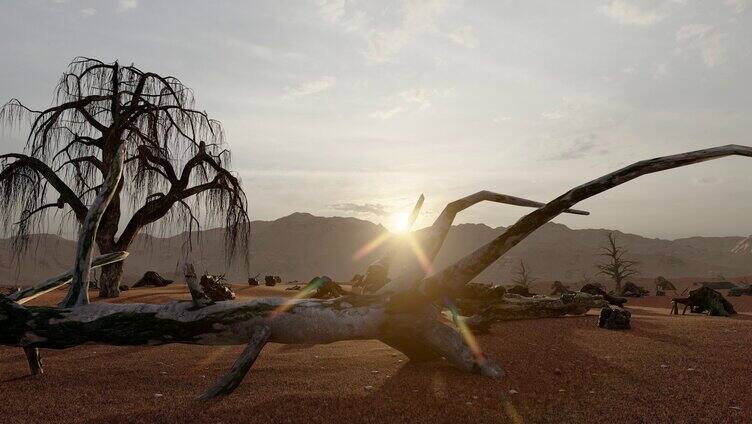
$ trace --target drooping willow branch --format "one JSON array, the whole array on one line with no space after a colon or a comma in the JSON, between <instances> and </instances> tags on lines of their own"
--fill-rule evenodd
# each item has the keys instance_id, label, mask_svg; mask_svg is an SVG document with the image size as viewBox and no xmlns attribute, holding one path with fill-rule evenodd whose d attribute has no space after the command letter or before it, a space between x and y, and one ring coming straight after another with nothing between
<instances>
[{"instance_id":1,"label":"drooping willow branch","mask_svg":"<svg viewBox=\"0 0 752 424\"><path fill-rule=\"evenodd\" d=\"M52 107L35 111L14 98L0 109L0 122L11 126L19 125L28 117L29 129L25 152L0 155L0 213L6 234L14 229L18 247L23 248L29 233L40 230L49 211L70 208L77 224L82 224L101 184L115 164L118 148L124 145L123 177L101 219L95 241L101 253L127 250L139 232L147 228L168 232L184 227L191 233L199 230L202 223L224 227L229 259L237 250L247 256L249 230L248 207L241 180L229 170L231 156L226 144L221 124L196 107L192 91L176 78L143 71L135 66L122 66L89 58L75 58L57 84ZM120 272L103 273L102 295L116 296ZM122 219L126 212L132 213L129 220ZM113 270L121 265L110 265Z\"/></svg>"}]
</instances>

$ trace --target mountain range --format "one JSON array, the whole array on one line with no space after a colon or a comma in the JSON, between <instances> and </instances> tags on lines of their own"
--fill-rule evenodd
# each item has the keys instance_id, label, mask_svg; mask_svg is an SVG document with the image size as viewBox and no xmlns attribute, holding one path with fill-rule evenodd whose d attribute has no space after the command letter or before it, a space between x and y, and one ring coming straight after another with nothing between
<instances>
[{"instance_id":1,"label":"mountain range","mask_svg":"<svg viewBox=\"0 0 752 424\"><path fill-rule=\"evenodd\" d=\"M248 276L272 274L281 276L285 281L307 281L316 275L327 275L338 281L348 281L355 273L363 273L367 266L385 252L386 245L382 244L365 256L356 258L355 252L387 231L383 226L355 218L319 217L306 213L294 213L275 221L252 221L248 261L240 255L230 259L225 252L222 229L204 230L195 238L190 256L199 271L225 275L230 281L245 281ZM669 240L651 238L616 232L618 242L628 250L626 257L638 261L642 279L661 275L667 278L719 279L752 274L752 237L694 237ZM532 275L541 281L559 280L573 284L583 280L583 276L596 277L599 251L610 231L606 229L571 229L561 224L549 223L531 235L479 276L476 281L499 283L509 283L521 259ZM0 283L25 285L40 281L71 267L74 253L74 242L55 235L38 234L30 236L28 247L20 258L15 253L12 239L0 239ZM185 256L188 235L184 233L165 239L141 234L131 249L125 268L125 283L132 284L147 270L154 270L168 278L181 279L177 268ZM460 224L452 227L433 268L437 271L492 239L504 231L504 227L493 228L483 224ZM395 264L395 270L399 269L404 262ZM408 250L402 257L412 258Z\"/></svg>"}]
</instances>

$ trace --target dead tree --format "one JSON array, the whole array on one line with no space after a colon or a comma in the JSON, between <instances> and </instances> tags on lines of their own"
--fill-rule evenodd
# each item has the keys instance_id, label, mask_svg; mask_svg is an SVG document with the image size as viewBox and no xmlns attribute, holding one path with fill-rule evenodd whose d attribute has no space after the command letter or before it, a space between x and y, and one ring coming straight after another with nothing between
<instances>
[{"instance_id":1,"label":"dead tree","mask_svg":"<svg viewBox=\"0 0 752 424\"><path fill-rule=\"evenodd\" d=\"M12 126L29 117L30 127L24 152L0 155L0 215L3 219L3 232L16 232L19 250L23 248L26 234L42 229L49 211L60 210L61 226L72 216L76 224L82 225L105 177L115 168L118 148L124 148L122 176L99 222L95 242L101 253L126 251L142 229L159 224L165 229L177 225L185 226L190 236L202 223L224 225L230 256L237 246L245 251L249 227L245 195L238 177L229 171L230 153L226 148L221 124L195 108L192 91L176 78L143 71L137 68L86 58L76 58L56 86L52 107L42 110L32 110L14 98L0 109L0 121ZM101 275L100 296L118 297L124 263L116 262L103 266ZM195 215L196 205L206 208L204 216ZM132 213L129 222L122 219L126 213Z\"/></svg>"},{"instance_id":2,"label":"dead tree","mask_svg":"<svg viewBox=\"0 0 752 424\"><path fill-rule=\"evenodd\" d=\"M614 232L609 232L607 239L607 245L601 247L602 252L599 255L605 258L604 262L597 264L599 270L599 274L605 275L612 279L615 283L616 288L615 292L619 295L622 291L622 281L626 278L640 273L636 268L638 262L625 259L624 256L629 252L618 244Z\"/></svg>"},{"instance_id":3,"label":"dead tree","mask_svg":"<svg viewBox=\"0 0 752 424\"><path fill-rule=\"evenodd\" d=\"M526 266L524 260L520 259L518 266L514 269L514 276L512 280L516 285L520 285L524 287L529 287L530 284L537 280L538 278L532 277L530 268Z\"/></svg>"},{"instance_id":4,"label":"dead tree","mask_svg":"<svg viewBox=\"0 0 752 424\"><path fill-rule=\"evenodd\" d=\"M14 295L0 299L0 345L23 347L27 352L42 348L61 349L88 343L149 346L173 343L212 345L247 344L246 348L225 377L221 378L204 396L209 397L229 393L237 387L267 342L313 344L349 340L377 339L403 352L412 360L425 360L443 357L459 369L492 377L502 376L501 368L477 349L472 349L457 329L442 320L438 302L447 297L452 298L469 282L531 233L579 202L643 175L732 155L752 156L752 147L731 145L641 161L572 189L517 221L496 238L444 269L429 276L407 273L396 277L374 294L344 296L329 300L268 298L238 301L212 302L196 297L197 283L190 284L193 302L177 302L166 304L91 303L83 296L68 296L74 303L53 307L22 306L23 296ZM87 280L75 280L69 293L85 292ZM25 291L25 295L32 295L51 286L47 283ZM435 237L429 247L442 244L444 237ZM92 232L81 232L81 238L94 239ZM77 254L81 255L87 242L79 242ZM59 279L60 284L69 281L72 273Z\"/></svg>"}]
</instances>

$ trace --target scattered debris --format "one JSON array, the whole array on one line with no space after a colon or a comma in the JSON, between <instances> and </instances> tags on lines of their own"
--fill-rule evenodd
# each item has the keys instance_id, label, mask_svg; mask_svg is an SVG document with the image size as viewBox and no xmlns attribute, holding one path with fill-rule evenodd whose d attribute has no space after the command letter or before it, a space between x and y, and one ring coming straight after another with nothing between
<instances>
[{"instance_id":1,"label":"scattered debris","mask_svg":"<svg viewBox=\"0 0 752 424\"><path fill-rule=\"evenodd\" d=\"M717 291L711 288L704 286L689 292L689 296L685 298L672 298L672 308L671 313L678 316L678 304L684 305L684 309L682 313L684 315L689 307L691 313L707 313L712 316L728 316L736 313L731 303L727 300Z\"/></svg>"},{"instance_id":2,"label":"scattered debris","mask_svg":"<svg viewBox=\"0 0 752 424\"><path fill-rule=\"evenodd\" d=\"M584 285L580 290L581 293L586 293L588 294L602 296L609 304L617 306L621 306L628 301L626 298L617 297L610 294L606 292L603 288L598 285L589 283Z\"/></svg>"},{"instance_id":3,"label":"scattered debris","mask_svg":"<svg viewBox=\"0 0 752 424\"><path fill-rule=\"evenodd\" d=\"M631 327L630 323L631 313L627 310L618 306L604 306L601 310L598 323L599 327L613 330L630 329Z\"/></svg>"},{"instance_id":4,"label":"scattered debris","mask_svg":"<svg viewBox=\"0 0 752 424\"><path fill-rule=\"evenodd\" d=\"M257 274L253 277L249 277L248 280L248 285L251 286L259 286L259 283L258 278L260 274Z\"/></svg>"},{"instance_id":5,"label":"scattered debris","mask_svg":"<svg viewBox=\"0 0 752 424\"><path fill-rule=\"evenodd\" d=\"M384 286L390 281L388 277L389 266L381 261L376 261L368 267L360 285L362 288L363 293L371 293L375 292Z\"/></svg>"},{"instance_id":6,"label":"scattered debris","mask_svg":"<svg viewBox=\"0 0 752 424\"><path fill-rule=\"evenodd\" d=\"M281 277L277 276L268 275L264 277L265 282L265 286L274 286L277 284L281 284L282 280L281 281Z\"/></svg>"},{"instance_id":7,"label":"scattered debris","mask_svg":"<svg viewBox=\"0 0 752 424\"><path fill-rule=\"evenodd\" d=\"M301 290L301 286L299 285L296 285L289 287L284 290L291 291L297 291Z\"/></svg>"},{"instance_id":8,"label":"scattered debris","mask_svg":"<svg viewBox=\"0 0 752 424\"><path fill-rule=\"evenodd\" d=\"M648 295L649 291L631 282L626 282L622 288L621 296L628 297L642 297Z\"/></svg>"},{"instance_id":9,"label":"scattered debris","mask_svg":"<svg viewBox=\"0 0 752 424\"><path fill-rule=\"evenodd\" d=\"M135 288L140 287L152 286L157 287L163 287L168 285L174 282L173 280L164 279L161 275L156 272L152 271L147 271L138 282L131 286Z\"/></svg>"},{"instance_id":10,"label":"scattered debris","mask_svg":"<svg viewBox=\"0 0 752 424\"><path fill-rule=\"evenodd\" d=\"M673 291L677 290L673 284L668 280L662 276L657 276L654 282L655 286L655 296L665 296L665 292L669 290Z\"/></svg>"},{"instance_id":11,"label":"scattered debris","mask_svg":"<svg viewBox=\"0 0 752 424\"><path fill-rule=\"evenodd\" d=\"M330 278L327 276L319 276L321 277L316 277L311 280L306 287L305 290L310 293L308 296L309 298L326 299L336 298L345 295L352 294L344 289Z\"/></svg>"},{"instance_id":12,"label":"scattered debris","mask_svg":"<svg viewBox=\"0 0 752 424\"><path fill-rule=\"evenodd\" d=\"M228 285L222 282L225 278L224 275L216 276L208 274L204 274L200 280L200 287L206 296L213 301L223 301L235 299L235 294Z\"/></svg>"}]
</instances>

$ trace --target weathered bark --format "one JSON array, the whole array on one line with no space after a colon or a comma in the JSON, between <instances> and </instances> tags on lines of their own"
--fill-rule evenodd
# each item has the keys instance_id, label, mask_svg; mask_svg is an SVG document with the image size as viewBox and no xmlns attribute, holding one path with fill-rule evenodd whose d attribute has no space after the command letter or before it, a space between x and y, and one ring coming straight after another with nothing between
<instances>
[{"instance_id":1,"label":"weathered bark","mask_svg":"<svg viewBox=\"0 0 752 424\"><path fill-rule=\"evenodd\" d=\"M73 268L61 274L36 285L23 289L9 296L7 298L20 304L25 303L33 299L68 283L72 280L73 272ZM92 260L92 269L116 262L122 261L128 256L128 252L115 252L110 254L100 255Z\"/></svg>"},{"instance_id":2,"label":"weathered bark","mask_svg":"<svg viewBox=\"0 0 752 424\"><path fill-rule=\"evenodd\" d=\"M521 219L497 238L438 274L410 283L406 280L386 286L376 295L351 295L328 300L267 298L244 301L218 302L201 307L193 302L176 302L168 304L77 304L73 307L25 307L9 298L0 298L0 345L60 349L87 343L118 345L158 345L172 343L214 345L251 344L231 371L208 395L229 393L236 386L266 341L289 344L318 344L346 340L378 339L416 360L443 357L457 368L493 377L502 376L501 369L475 346L471 347L456 329L443 323L436 301L456 294L466 284L502 255L536 229L580 201L642 175L730 155L752 156L752 148L741 146L726 146L640 162L575 188ZM531 309L521 309L525 314L567 310L573 306L558 305L543 309L537 304Z\"/></svg>"},{"instance_id":3,"label":"weathered bark","mask_svg":"<svg viewBox=\"0 0 752 424\"><path fill-rule=\"evenodd\" d=\"M559 317L567 315L584 315L589 309L600 308L608 304L603 298L583 293L572 293L554 297L538 297L534 298L516 297L506 297L499 299L471 299L461 298L454 300L460 313L469 317L466 322L471 329L479 331L487 331L491 325L499 321Z\"/></svg>"},{"instance_id":4,"label":"weathered bark","mask_svg":"<svg viewBox=\"0 0 752 424\"><path fill-rule=\"evenodd\" d=\"M124 266L124 262L116 262L102 267L99 280L99 297L110 298L118 297L120 293L120 289L119 288L122 284Z\"/></svg>"},{"instance_id":5,"label":"weathered bark","mask_svg":"<svg viewBox=\"0 0 752 424\"><path fill-rule=\"evenodd\" d=\"M122 173L125 157L125 147L122 143L116 147L109 171L106 176L93 203L90 207L79 232L77 244L76 255L72 284L65 299L61 302L61 306L66 307L88 304L89 300L88 292L93 251L97 231L100 221L116 191L122 177ZM114 290L119 293L119 289L115 286Z\"/></svg>"}]
</instances>

